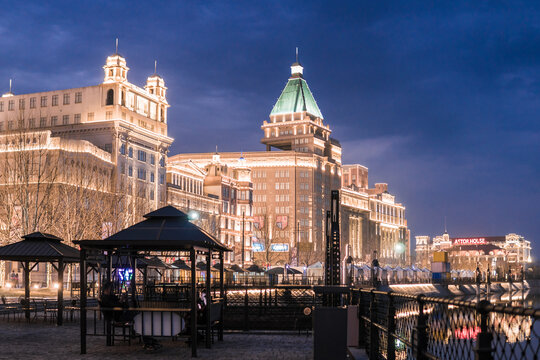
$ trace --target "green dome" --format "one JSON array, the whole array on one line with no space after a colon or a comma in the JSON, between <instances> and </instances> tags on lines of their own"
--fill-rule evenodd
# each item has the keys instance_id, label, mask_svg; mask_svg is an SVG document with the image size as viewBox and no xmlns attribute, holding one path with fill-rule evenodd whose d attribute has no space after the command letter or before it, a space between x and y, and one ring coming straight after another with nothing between
<instances>
[{"instance_id":1,"label":"green dome","mask_svg":"<svg viewBox=\"0 0 540 360\"><path fill-rule=\"evenodd\" d=\"M310 90L306 81L300 77L294 77L289 79L279 98L271 111L270 116L275 115L288 114L305 111L314 116L323 119L322 114Z\"/></svg>"}]
</instances>

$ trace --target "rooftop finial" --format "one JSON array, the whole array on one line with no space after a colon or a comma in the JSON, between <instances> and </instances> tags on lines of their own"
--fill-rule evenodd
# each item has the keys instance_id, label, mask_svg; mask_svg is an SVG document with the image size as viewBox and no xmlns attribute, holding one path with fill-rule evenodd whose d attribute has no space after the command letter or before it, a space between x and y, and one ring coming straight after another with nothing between
<instances>
[{"instance_id":1,"label":"rooftop finial","mask_svg":"<svg viewBox=\"0 0 540 360\"><path fill-rule=\"evenodd\" d=\"M298 54L298 47L296 47L296 62L298 63L299 62L298 57L299 57Z\"/></svg>"},{"instance_id":2,"label":"rooftop finial","mask_svg":"<svg viewBox=\"0 0 540 360\"><path fill-rule=\"evenodd\" d=\"M9 82L9 93L12 93L12 79L10 79Z\"/></svg>"},{"instance_id":3,"label":"rooftop finial","mask_svg":"<svg viewBox=\"0 0 540 360\"><path fill-rule=\"evenodd\" d=\"M216 143L215 148L216 148L215 153L218 154L218 146Z\"/></svg>"},{"instance_id":4,"label":"rooftop finial","mask_svg":"<svg viewBox=\"0 0 540 360\"><path fill-rule=\"evenodd\" d=\"M157 60L155 60L155 69L154 74L157 74Z\"/></svg>"},{"instance_id":5,"label":"rooftop finial","mask_svg":"<svg viewBox=\"0 0 540 360\"><path fill-rule=\"evenodd\" d=\"M116 49L115 54L118 54L118 38L116 38L116 46L115 51Z\"/></svg>"},{"instance_id":6,"label":"rooftop finial","mask_svg":"<svg viewBox=\"0 0 540 360\"><path fill-rule=\"evenodd\" d=\"M444 218L444 233L447 234L448 234L447 229L447 224L446 215Z\"/></svg>"}]
</instances>

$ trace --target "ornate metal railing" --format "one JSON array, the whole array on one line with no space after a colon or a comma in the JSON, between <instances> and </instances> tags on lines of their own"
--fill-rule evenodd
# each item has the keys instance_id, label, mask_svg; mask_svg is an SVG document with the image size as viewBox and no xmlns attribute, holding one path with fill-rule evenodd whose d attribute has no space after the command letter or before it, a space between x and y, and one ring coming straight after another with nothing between
<instances>
[{"instance_id":1,"label":"ornate metal railing","mask_svg":"<svg viewBox=\"0 0 540 360\"><path fill-rule=\"evenodd\" d=\"M352 302L358 305L360 346L366 350L370 359L465 359L491 360L508 359L537 359L540 348L540 310L536 310L502 305L495 305L486 300L471 302L370 290L354 290Z\"/></svg>"}]
</instances>

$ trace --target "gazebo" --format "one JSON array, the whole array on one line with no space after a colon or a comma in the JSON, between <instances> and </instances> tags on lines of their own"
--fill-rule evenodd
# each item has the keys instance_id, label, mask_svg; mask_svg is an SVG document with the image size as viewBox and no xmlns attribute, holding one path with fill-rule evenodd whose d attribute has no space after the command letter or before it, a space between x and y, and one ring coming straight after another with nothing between
<instances>
[{"instance_id":1,"label":"gazebo","mask_svg":"<svg viewBox=\"0 0 540 360\"><path fill-rule=\"evenodd\" d=\"M187 215L171 206L166 206L145 215L146 219L103 240L84 240L75 242L81 246L80 255L81 289L86 289L86 274L87 262L91 256L104 256L108 258L114 255L121 255L128 256L131 260L131 266L134 275L137 267L137 258L146 253L167 255L173 253L189 253L191 266L190 297L191 338L192 356L197 356L197 298L198 300L196 273L197 256L202 254L205 258L206 273L210 274L213 254L218 255L219 262L223 264L223 253L229 250L209 234L190 222ZM205 280L206 296L206 347L211 347L211 304L212 306L210 276L206 276ZM86 353L86 292L81 290L81 320L80 324L81 334L81 355ZM133 303L137 301L136 281L131 281L130 288ZM220 293L222 297L224 292L223 283L223 268L220 272ZM222 311L218 336L221 341L223 337ZM106 275L109 282L111 279L111 269L107 269Z\"/></svg>"},{"instance_id":2,"label":"gazebo","mask_svg":"<svg viewBox=\"0 0 540 360\"><path fill-rule=\"evenodd\" d=\"M75 263L79 261L80 254L78 250L72 247L62 243L62 239L50 234L35 232L30 234L23 236L21 241L0 247L0 260L15 261L21 262L24 272L24 280L26 311L25 315L27 319L30 317L29 307L30 293L30 273L38 263L43 262L51 263L58 273L58 282L59 284L57 296L57 324L62 326L63 320L63 276L66 263Z\"/></svg>"}]
</instances>

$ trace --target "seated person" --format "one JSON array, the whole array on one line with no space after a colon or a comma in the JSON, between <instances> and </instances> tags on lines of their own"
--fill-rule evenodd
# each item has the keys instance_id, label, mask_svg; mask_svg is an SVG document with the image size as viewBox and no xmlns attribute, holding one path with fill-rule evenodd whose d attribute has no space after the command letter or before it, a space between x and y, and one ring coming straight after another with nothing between
<instances>
[{"instance_id":1,"label":"seated person","mask_svg":"<svg viewBox=\"0 0 540 360\"><path fill-rule=\"evenodd\" d=\"M102 289L102 293L98 302L102 308L107 308L122 307L122 303L118 297L114 292L114 286L112 282L108 282L104 284ZM114 320L115 321L119 321L122 314L122 312L109 310L102 310L102 312L106 321Z\"/></svg>"}]
</instances>

